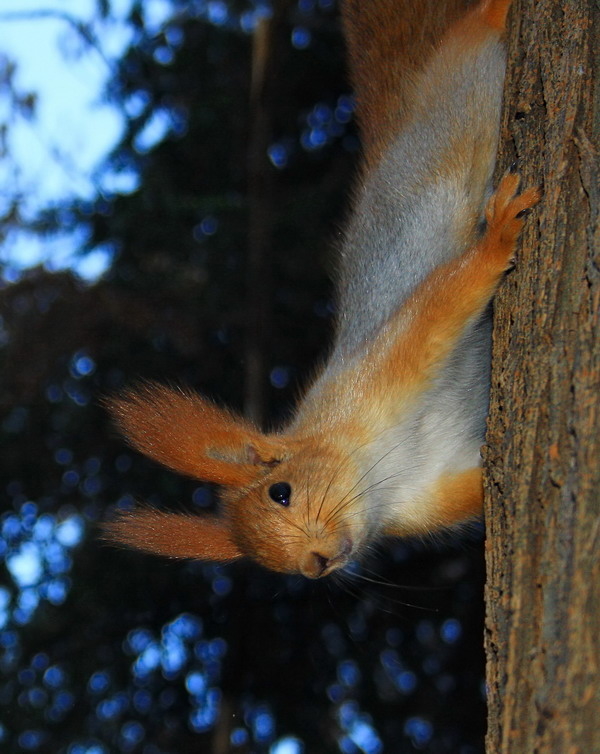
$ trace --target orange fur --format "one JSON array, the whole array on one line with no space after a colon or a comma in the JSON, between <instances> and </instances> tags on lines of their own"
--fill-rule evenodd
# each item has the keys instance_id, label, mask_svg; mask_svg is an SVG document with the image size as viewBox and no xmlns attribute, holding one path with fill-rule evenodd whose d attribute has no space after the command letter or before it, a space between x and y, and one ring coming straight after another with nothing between
<instances>
[{"instance_id":1,"label":"orange fur","mask_svg":"<svg viewBox=\"0 0 600 754\"><path fill-rule=\"evenodd\" d=\"M518 175L509 172L502 180L496 192L489 201L486 209L487 227L483 237L472 250L434 270L416 290L410 300L388 326L393 331L400 320L400 334L394 339L382 366L382 379L376 382L380 392L425 390L436 366L452 351L468 325L481 313L492 296L504 272L512 266L516 242L525 220L517 215L539 202L539 191L530 188L520 195L515 195L520 180ZM391 334L385 331L377 338L375 350L381 347L382 352Z\"/></svg>"},{"instance_id":2,"label":"orange fur","mask_svg":"<svg viewBox=\"0 0 600 754\"><path fill-rule=\"evenodd\" d=\"M503 32L506 27L506 21L512 0L487 0L479 6L482 15L489 26Z\"/></svg>"},{"instance_id":3,"label":"orange fur","mask_svg":"<svg viewBox=\"0 0 600 754\"><path fill-rule=\"evenodd\" d=\"M227 485L245 485L253 481L278 460L283 451L281 445L270 442L250 424L192 392L152 384L148 384L107 401L108 406L120 430L134 447L154 460L180 473L199 479Z\"/></svg>"},{"instance_id":4,"label":"orange fur","mask_svg":"<svg viewBox=\"0 0 600 754\"><path fill-rule=\"evenodd\" d=\"M402 536L423 535L439 529L462 523L481 514L483 509L482 468L476 467L454 474L444 474L436 482L422 497L415 506L414 512L408 511L407 521L400 524L393 522L386 526L384 533L391 536Z\"/></svg>"},{"instance_id":5,"label":"orange fur","mask_svg":"<svg viewBox=\"0 0 600 754\"><path fill-rule=\"evenodd\" d=\"M468 166L476 187L458 223L458 240L452 248L458 256L432 270L368 343L336 361L308 391L297 417L280 433L263 434L253 425L191 392L149 384L107 402L118 426L135 448L177 472L226 486L220 517L165 513L142 507L121 515L104 529L109 541L170 557L230 560L246 555L273 569L318 578L339 568L380 534L422 534L466 520L480 512L482 496L481 468L461 468L471 462L471 448L453 473L454 454L440 463L437 455L428 476L394 488L396 467L377 477L377 467L387 455L365 465L364 450L398 426L440 374L465 333L487 306L505 271L510 267L525 213L540 197L534 188L518 194L519 176L507 173L486 206L487 227L481 239L472 241L481 210L483 191L491 169L490 158L475 159L456 133L448 149L431 169L441 181L456 172L457 163ZM364 167L367 173L374 169L402 124L403 115L414 105L413 117L432 100L426 96L417 104L412 84L442 35L445 55L432 69L428 84L434 93L443 90L443 67L461 66L459 51L466 45L476 45L503 29L511 0L486 0L465 12L469 0L446 0L437 16L434 0L345 0L343 11L365 151ZM389 508L377 501L375 514L364 502L373 491L393 495ZM492 128L487 137L490 154L494 145ZM281 487L288 488L291 499L281 499Z\"/></svg>"},{"instance_id":6,"label":"orange fur","mask_svg":"<svg viewBox=\"0 0 600 754\"><path fill-rule=\"evenodd\" d=\"M470 518L481 515L483 508L483 493L482 472L481 468L472 468L456 474L447 474L442 476L431 491L427 507L438 520L437 526L449 526L466 521Z\"/></svg>"},{"instance_id":7,"label":"orange fur","mask_svg":"<svg viewBox=\"0 0 600 754\"><path fill-rule=\"evenodd\" d=\"M413 75L422 67L447 28L468 6L470 0L423 0L418 4L405 0L346 0L342 4L342 15L349 52L349 70L357 102L357 115L363 151L363 167L369 170L375 166L396 134L412 97L411 87Z\"/></svg>"},{"instance_id":8,"label":"orange fur","mask_svg":"<svg viewBox=\"0 0 600 754\"><path fill-rule=\"evenodd\" d=\"M374 426L373 414L389 413L390 407L410 403L427 388L444 360L452 351L467 327L482 311L492 296L504 272L511 266L517 239L525 219L519 213L535 205L540 198L537 189L530 189L516 196L520 176L510 172L502 180L496 192L489 201L486 209L487 227L484 236L474 247L459 257L437 268L418 286L409 300L382 329L359 366L353 365L337 379L328 384L330 395L324 398L329 406L336 406L339 419L350 419L344 423L344 432L352 435L352 425ZM307 428L327 422L330 426L337 416L333 410L326 410L320 403L304 415L303 426ZM342 399L347 394L354 405L363 400L360 410Z\"/></svg>"},{"instance_id":9,"label":"orange fur","mask_svg":"<svg viewBox=\"0 0 600 754\"><path fill-rule=\"evenodd\" d=\"M213 517L169 513L146 507L139 507L131 511L120 513L117 519L103 525L104 536L110 541L128 547L173 558L184 558L227 561L239 558L242 554L231 540L230 533L221 520Z\"/></svg>"},{"instance_id":10,"label":"orange fur","mask_svg":"<svg viewBox=\"0 0 600 754\"><path fill-rule=\"evenodd\" d=\"M342 14L349 51L349 70L357 102L357 114L363 150L363 166L367 171L375 167L397 133L413 98L413 81L416 73L422 68L445 33L457 38L464 37L464 45L473 44L476 38L486 33L486 26L503 32L512 0L487 0L469 9L473 4L472 0L423 0L418 4L405 0L346 0L342 4Z\"/></svg>"},{"instance_id":11,"label":"orange fur","mask_svg":"<svg viewBox=\"0 0 600 754\"><path fill-rule=\"evenodd\" d=\"M457 259L434 270L381 332L366 355L335 380L319 395L296 428L284 434L263 435L243 420L217 408L195 394L152 385L111 402L112 411L132 444L149 456L174 469L208 481L219 481L242 490L225 498L225 515L221 518L169 514L142 508L123 515L105 527L107 538L120 544L172 557L229 560L247 553L274 570L299 571L314 579L345 563L349 552L369 536L362 519L346 510L357 494L357 471L352 449L368 442L386 417L427 388L464 331L490 299L504 271L511 265L515 243L524 221L521 213L539 200L535 188L516 196L519 176L508 173L487 205L487 231L479 243ZM409 509L402 525L386 524L386 533L422 533L458 522L478 513L481 505L481 473L478 468L455 474L446 474ZM268 498L269 487L282 479L298 490L306 489L306 504L288 508L277 508Z\"/></svg>"}]
</instances>

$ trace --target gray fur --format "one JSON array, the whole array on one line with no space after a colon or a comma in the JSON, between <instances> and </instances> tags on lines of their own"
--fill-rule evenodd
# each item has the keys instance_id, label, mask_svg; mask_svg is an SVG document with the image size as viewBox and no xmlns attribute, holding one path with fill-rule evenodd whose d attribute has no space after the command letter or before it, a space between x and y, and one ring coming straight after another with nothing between
<instances>
[{"instance_id":1,"label":"gray fur","mask_svg":"<svg viewBox=\"0 0 600 754\"><path fill-rule=\"evenodd\" d=\"M451 56L452 66L445 70L448 51L443 45L414 84L417 99L411 115L377 168L360 187L340 255L338 281L338 311L337 332L329 363L306 397L318 400L320 388L362 355L385 321L395 313L415 288L434 268L464 252L477 238L481 230L484 204L489 194L496 152L506 58L499 35L490 34L479 46L464 50L462 65L456 65L456 51ZM366 486L375 485L368 503L374 532L388 521L399 521L422 515L417 508L420 493L446 472L453 473L479 465L488 404L491 318L489 310L468 330L431 387L408 416L389 417L389 426L361 456Z\"/></svg>"},{"instance_id":2,"label":"gray fur","mask_svg":"<svg viewBox=\"0 0 600 754\"><path fill-rule=\"evenodd\" d=\"M361 187L341 252L338 279L338 328L333 358L346 357L370 338L432 269L465 251L465 236L474 237L494 167L505 68L503 47L498 40L487 40L480 50L469 50L461 69L452 68L442 80L444 91L433 90L430 83L444 64L444 47L439 51L427 70L414 84L420 95L413 118L402 131L374 174ZM472 159L466 162L455 161L450 175L448 169L457 140L467 143Z\"/></svg>"}]
</instances>

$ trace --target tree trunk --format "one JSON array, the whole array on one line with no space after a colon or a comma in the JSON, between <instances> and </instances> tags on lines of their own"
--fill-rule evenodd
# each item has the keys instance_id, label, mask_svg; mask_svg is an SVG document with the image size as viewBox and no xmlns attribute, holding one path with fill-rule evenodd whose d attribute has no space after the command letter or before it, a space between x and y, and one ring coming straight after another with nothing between
<instances>
[{"instance_id":1,"label":"tree trunk","mask_svg":"<svg viewBox=\"0 0 600 754\"><path fill-rule=\"evenodd\" d=\"M600 552L600 353L599 330L600 290L600 173L598 160L600 15L596 0L526 0L513 8L505 110L501 135L503 168L517 158L526 185L541 183L544 198L527 222L515 271L509 275L496 300L492 392L486 459L487 585L486 647L488 664L489 722L487 749L488 754L586 754L600 750Z\"/></svg>"},{"instance_id":2,"label":"tree trunk","mask_svg":"<svg viewBox=\"0 0 600 754\"><path fill-rule=\"evenodd\" d=\"M290 0L276 0L273 4L273 15L260 20L254 34L250 106L251 111L248 153L248 197L249 219L246 284L247 292L247 317L245 341L244 400L244 415L259 425L264 421L267 380L265 356L269 349L269 328L273 313L271 302L273 297L271 268L272 260L272 237L275 194L273 168L266 153L272 138L272 117L280 83L279 71L284 37L284 31Z\"/></svg>"}]
</instances>

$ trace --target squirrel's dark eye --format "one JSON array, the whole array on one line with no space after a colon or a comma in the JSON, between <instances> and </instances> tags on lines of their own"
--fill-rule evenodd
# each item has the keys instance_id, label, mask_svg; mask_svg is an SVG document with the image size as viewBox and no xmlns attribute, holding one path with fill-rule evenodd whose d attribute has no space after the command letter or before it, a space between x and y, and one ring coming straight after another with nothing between
<instances>
[{"instance_id":1,"label":"squirrel's dark eye","mask_svg":"<svg viewBox=\"0 0 600 754\"><path fill-rule=\"evenodd\" d=\"M291 487L287 482L279 482L270 486L268 492L271 499L285 506L290 505Z\"/></svg>"}]
</instances>

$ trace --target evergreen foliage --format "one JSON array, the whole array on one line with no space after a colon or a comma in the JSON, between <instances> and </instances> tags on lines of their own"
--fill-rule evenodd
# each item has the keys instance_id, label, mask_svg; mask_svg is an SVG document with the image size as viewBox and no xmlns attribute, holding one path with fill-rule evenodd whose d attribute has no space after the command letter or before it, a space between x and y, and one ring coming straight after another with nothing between
<instances>
[{"instance_id":1,"label":"evergreen foliage","mask_svg":"<svg viewBox=\"0 0 600 754\"><path fill-rule=\"evenodd\" d=\"M478 543L393 543L342 579L321 583L269 574L247 563L228 566L175 563L109 548L99 540L97 525L114 507L131 505L134 499L201 510L215 505L211 489L169 474L129 450L115 434L102 407L102 397L140 378L186 383L237 409L242 409L248 315L247 255L253 193L249 158L256 115L250 95L254 25L262 7L253 2L170 2L170 16L158 33L145 25L145 0L137 0L131 9L132 44L117 65L106 96L127 115L127 129L99 175L100 185L130 181L133 191L100 193L94 201L47 208L37 221L39 232L85 229L83 255L99 247L110 249L114 259L104 278L89 286L70 274L33 270L0 291L1 337L0 428L2 509L0 549L0 748L5 752L32 751L72 754L223 752L291 754L414 752L473 754L483 750L484 706L482 691L482 562ZM270 424L280 420L327 346L331 328L335 236L347 210L357 147L338 19L333 2L282 3L275 27L277 58L270 58L261 105L268 114L268 150L262 157L271 230L265 265L268 270L268 349L262 375ZM105 2L98 5L99 17L111 7Z\"/></svg>"}]
</instances>

